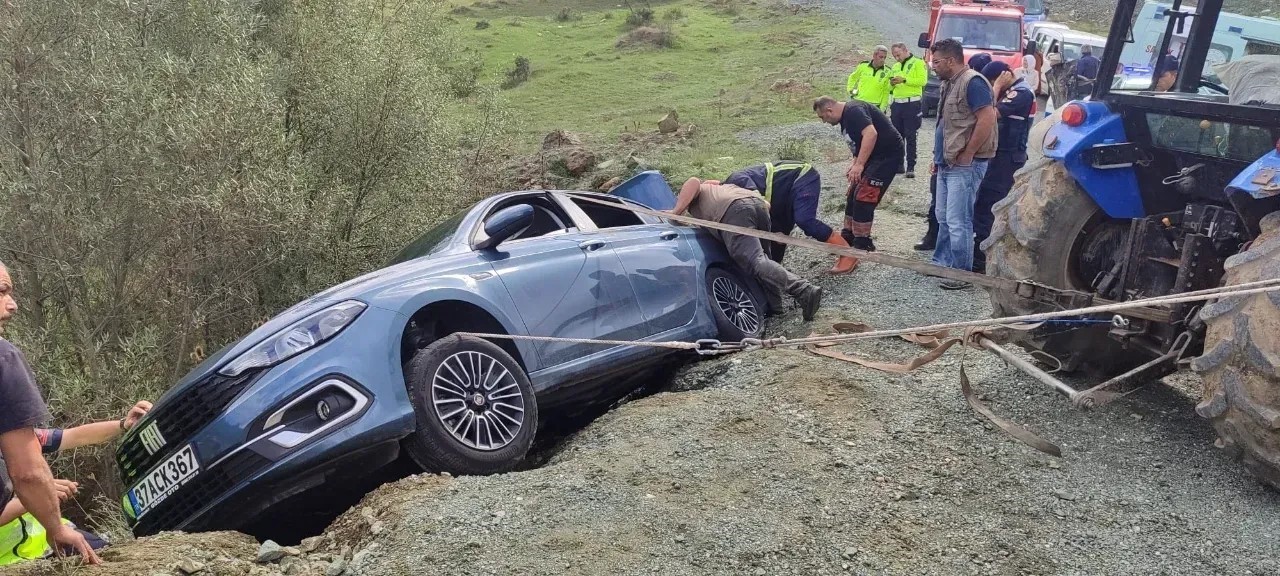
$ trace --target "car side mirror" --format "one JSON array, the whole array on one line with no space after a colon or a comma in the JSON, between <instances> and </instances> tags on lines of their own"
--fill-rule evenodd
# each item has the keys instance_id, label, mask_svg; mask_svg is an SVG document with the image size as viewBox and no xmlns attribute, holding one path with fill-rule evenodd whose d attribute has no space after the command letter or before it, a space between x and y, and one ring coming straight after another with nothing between
<instances>
[{"instance_id":1,"label":"car side mirror","mask_svg":"<svg viewBox=\"0 0 1280 576\"><path fill-rule=\"evenodd\" d=\"M929 34L926 32L920 34L918 41L918 47L925 49L929 49L932 45Z\"/></svg>"},{"instance_id":2,"label":"car side mirror","mask_svg":"<svg viewBox=\"0 0 1280 576\"><path fill-rule=\"evenodd\" d=\"M534 218L534 208L526 203L501 209L485 222L483 229L487 237L476 244L476 249L485 250L494 248L503 242L523 232L532 225Z\"/></svg>"}]
</instances>

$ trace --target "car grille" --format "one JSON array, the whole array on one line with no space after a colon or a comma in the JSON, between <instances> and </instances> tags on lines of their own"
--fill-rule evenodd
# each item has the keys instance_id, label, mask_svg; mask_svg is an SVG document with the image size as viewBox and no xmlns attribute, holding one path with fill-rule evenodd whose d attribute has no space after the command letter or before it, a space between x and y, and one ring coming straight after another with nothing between
<instances>
[{"instance_id":1,"label":"car grille","mask_svg":"<svg viewBox=\"0 0 1280 576\"><path fill-rule=\"evenodd\" d=\"M253 474L264 469L272 461L246 449L233 454L215 468L203 470L194 478L142 517L133 528L134 534L138 537L152 535L161 531L175 529L204 507Z\"/></svg>"},{"instance_id":2,"label":"car grille","mask_svg":"<svg viewBox=\"0 0 1280 576\"><path fill-rule=\"evenodd\" d=\"M175 450L185 445L192 435L215 419L251 382L257 372L249 372L236 377L227 377L215 373L191 386L181 394L154 408L152 412L154 416L143 423L155 422L166 443L163 449L151 455L145 448L139 434L134 434L123 442L116 454L122 480L126 488L131 487L139 477L146 473L165 459Z\"/></svg>"}]
</instances>

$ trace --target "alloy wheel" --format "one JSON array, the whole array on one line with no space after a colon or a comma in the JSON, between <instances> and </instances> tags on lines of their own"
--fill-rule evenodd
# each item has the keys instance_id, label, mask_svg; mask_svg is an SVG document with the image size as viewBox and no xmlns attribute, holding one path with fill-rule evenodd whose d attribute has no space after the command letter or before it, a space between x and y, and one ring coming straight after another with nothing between
<instances>
[{"instance_id":1,"label":"alloy wheel","mask_svg":"<svg viewBox=\"0 0 1280 576\"><path fill-rule=\"evenodd\" d=\"M745 334L757 334L761 327L760 314L749 295L739 284L728 277L722 276L714 279L712 283L712 296L717 306L729 321L734 326Z\"/></svg>"},{"instance_id":2,"label":"alloy wheel","mask_svg":"<svg viewBox=\"0 0 1280 576\"><path fill-rule=\"evenodd\" d=\"M514 377L499 360L483 352L465 351L450 355L437 369L433 378L431 396L436 416L455 439L470 448L486 451L498 450L511 443L519 433L525 421L525 408L524 399Z\"/></svg>"}]
</instances>

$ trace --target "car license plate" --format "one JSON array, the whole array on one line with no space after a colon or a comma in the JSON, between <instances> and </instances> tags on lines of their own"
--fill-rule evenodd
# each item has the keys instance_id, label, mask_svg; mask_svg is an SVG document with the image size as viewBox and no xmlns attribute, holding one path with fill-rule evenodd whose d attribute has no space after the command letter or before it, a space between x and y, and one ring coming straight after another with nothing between
<instances>
[{"instance_id":1,"label":"car license plate","mask_svg":"<svg viewBox=\"0 0 1280 576\"><path fill-rule=\"evenodd\" d=\"M199 473L200 465L191 445L187 445L156 467L128 491L129 501L133 509L135 519L139 519Z\"/></svg>"}]
</instances>

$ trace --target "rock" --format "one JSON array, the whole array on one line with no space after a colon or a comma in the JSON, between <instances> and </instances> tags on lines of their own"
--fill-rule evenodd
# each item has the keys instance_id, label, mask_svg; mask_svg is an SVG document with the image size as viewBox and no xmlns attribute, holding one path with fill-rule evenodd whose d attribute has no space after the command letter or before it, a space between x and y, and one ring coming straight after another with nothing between
<instances>
[{"instance_id":1,"label":"rock","mask_svg":"<svg viewBox=\"0 0 1280 576\"><path fill-rule=\"evenodd\" d=\"M1136 413L1132 413L1130 416L1134 419L1139 421L1143 419L1143 415Z\"/></svg>"},{"instance_id":2,"label":"rock","mask_svg":"<svg viewBox=\"0 0 1280 576\"><path fill-rule=\"evenodd\" d=\"M658 122L658 128L660 133L665 134L675 133L680 127L678 119L678 115L676 111L672 110Z\"/></svg>"},{"instance_id":3,"label":"rock","mask_svg":"<svg viewBox=\"0 0 1280 576\"><path fill-rule=\"evenodd\" d=\"M1060 463L1059 463L1055 460L1050 460L1048 463L1048 467L1052 469L1060 469L1061 467Z\"/></svg>"},{"instance_id":4,"label":"rock","mask_svg":"<svg viewBox=\"0 0 1280 576\"><path fill-rule=\"evenodd\" d=\"M285 550L278 544L271 540L266 540L260 547L256 556L256 562L261 563L270 563L278 561L286 555Z\"/></svg>"},{"instance_id":5,"label":"rock","mask_svg":"<svg viewBox=\"0 0 1280 576\"><path fill-rule=\"evenodd\" d=\"M204 570L205 566L201 563L190 559L185 559L178 563L174 568L180 573L184 575L191 575L196 574Z\"/></svg>"},{"instance_id":6,"label":"rock","mask_svg":"<svg viewBox=\"0 0 1280 576\"><path fill-rule=\"evenodd\" d=\"M345 560L339 558L328 565L325 571L325 576L342 576L346 571L347 566Z\"/></svg>"},{"instance_id":7,"label":"rock","mask_svg":"<svg viewBox=\"0 0 1280 576\"><path fill-rule=\"evenodd\" d=\"M294 557L299 556L302 554L301 550L296 547L284 547L283 550L286 556Z\"/></svg>"},{"instance_id":8,"label":"rock","mask_svg":"<svg viewBox=\"0 0 1280 576\"><path fill-rule=\"evenodd\" d=\"M844 558L850 558L856 555L859 551L858 547L851 547L846 548L843 553Z\"/></svg>"},{"instance_id":9,"label":"rock","mask_svg":"<svg viewBox=\"0 0 1280 576\"><path fill-rule=\"evenodd\" d=\"M566 146L580 146L581 142L578 137L561 129L557 129L547 134L543 140L542 147L544 150Z\"/></svg>"},{"instance_id":10,"label":"rock","mask_svg":"<svg viewBox=\"0 0 1280 576\"><path fill-rule=\"evenodd\" d=\"M598 190L604 192L608 192L615 188L623 182L622 177L614 177L607 180L602 184L598 188Z\"/></svg>"},{"instance_id":11,"label":"rock","mask_svg":"<svg viewBox=\"0 0 1280 576\"><path fill-rule=\"evenodd\" d=\"M564 157L565 167L569 175L576 177L580 176L594 168L597 162L597 158L594 153L584 148L574 148Z\"/></svg>"},{"instance_id":12,"label":"rock","mask_svg":"<svg viewBox=\"0 0 1280 576\"><path fill-rule=\"evenodd\" d=\"M300 550L305 553L310 553L319 549L324 542L324 536L316 536L314 537L310 537L302 540L299 546Z\"/></svg>"},{"instance_id":13,"label":"rock","mask_svg":"<svg viewBox=\"0 0 1280 576\"><path fill-rule=\"evenodd\" d=\"M1069 501L1075 501L1077 497L1073 494L1064 490L1054 490L1052 493L1054 496L1062 500Z\"/></svg>"},{"instance_id":14,"label":"rock","mask_svg":"<svg viewBox=\"0 0 1280 576\"><path fill-rule=\"evenodd\" d=\"M304 571L305 563L299 559L294 557L285 557L280 563L280 569L285 575L292 576L302 573Z\"/></svg>"},{"instance_id":15,"label":"rock","mask_svg":"<svg viewBox=\"0 0 1280 576\"><path fill-rule=\"evenodd\" d=\"M362 567L380 546L380 543L374 542L354 554L351 561L351 566L357 568Z\"/></svg>"}]
</instances>

